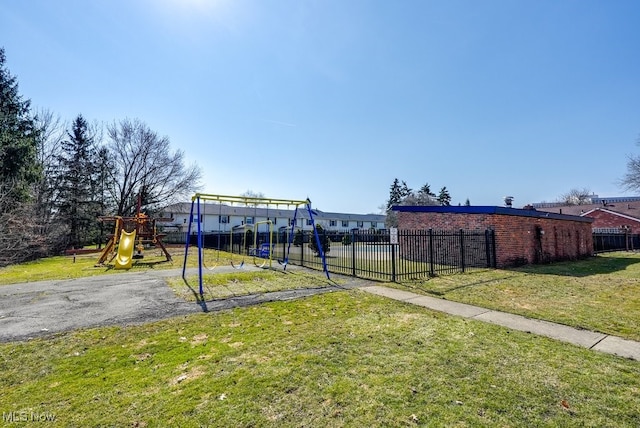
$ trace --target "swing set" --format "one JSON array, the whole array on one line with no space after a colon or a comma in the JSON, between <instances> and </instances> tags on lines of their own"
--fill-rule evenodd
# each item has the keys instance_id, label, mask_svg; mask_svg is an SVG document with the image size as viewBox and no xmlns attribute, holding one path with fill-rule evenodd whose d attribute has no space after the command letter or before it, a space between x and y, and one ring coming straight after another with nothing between
<instances>
[{"instance_id":1,"label":"swing set","mask_svg":"<svg viewBox=\"0 0 640 428\"><path fill-rule=\"evenodd\" d=\"M202 228L201 213L204 209L207 201L214 201L219 204L226 203L257 207L262 204L268 208L275 205L276 208L280 206L295 207L294 215L291 223L289 237L283 259L277 259L278 263L283 266L285 271L289 261L289 255L295 232L298 210L302 207L306 208L309 215L311 225L322 262L324 272L329 280L329 274L325 257L317 230L315 226L314 216L310 200L292 200L255 197L231 196L212 194L196 193L192 198L182 274L182 278L186 281L186 268L190 239L195 210L197 225L198 267L199 283L199 294L203 296L203 268L213 270L218 265L221 242L221 231L218 231L218 254L216 258L216 265L210 268L205 266L203 253L204 245L204 236ZM273 222L269 219L262 221L256 221L256 217L253 217L253 225L243 224L244 231L242 235L241 250L243 258L239 266L235 266L231 260L231 266L236 269L242 269L245 264L244 256L247 252L247 234L250 230L253 235L253 246L248 250L248 255L252 257L255 266L261 268L272 268L272 264L275 246L273 239ZM259 225L268 225L268 241L258 245ZM230 236L230 249L233 250L234 227L231 227ZM223 217L219 214L219 221Z\"/></svg>"}]
</instances>

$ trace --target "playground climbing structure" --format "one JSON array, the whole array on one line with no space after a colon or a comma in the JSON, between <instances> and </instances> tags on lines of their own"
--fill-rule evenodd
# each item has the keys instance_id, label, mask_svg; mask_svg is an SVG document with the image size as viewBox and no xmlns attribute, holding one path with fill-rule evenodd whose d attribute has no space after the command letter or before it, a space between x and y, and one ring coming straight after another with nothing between
<instances>
[{"instance_id":1,"label":"playground climbing structure","mask_svg":"<svg viewBox=\"0 0 640 428\"><path fill-rule=\"evenodd\" d=\"M103 216L98 219L104 222L114 222L114 232L109 237L108 241L97 262L97 265L103 265L105 262L110 263L115 257L115 269L126 269L131 268L133 259L139 259L143 258L145 249L149 246L153 246L161 249L165 256L167 261L171 261L172 257L161 240L165 235L157 231L156 222L166 222L172 220L162 218L154 219L141 212L138 207L138 211L133 217L115 216Z\"/></svg>"}]
</instances>

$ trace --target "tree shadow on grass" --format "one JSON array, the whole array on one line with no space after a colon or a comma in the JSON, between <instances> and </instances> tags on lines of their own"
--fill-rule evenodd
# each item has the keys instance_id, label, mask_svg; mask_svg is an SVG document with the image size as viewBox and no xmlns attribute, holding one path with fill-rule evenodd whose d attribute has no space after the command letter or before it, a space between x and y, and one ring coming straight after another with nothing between
<instances>
[{"instance_id":1,"label":"tree shadow on grass","mask_svg":"<svg viewBox=\"0 0 640 428\"><path fill-rule=\"evenodd\" d=\"M631 266L640 263L640 257L617 256L596 256L585 259L572 261L567 261L545 264L529 265L515 268L507 269L509 271L529 274L544 275L550 275L576 277L585 277L595 275L609 274L626 270Z\"/></svg>"},{"instance_id":2,"label":"tree shadow on grass","mask_svg":"<svg viewBox=\"0 0 640 428\"><path fill-rule=\"evenodd\" d=\"M132 264L132 269L140 268L147 268L152 269L156 267L156 266L169 264L173 265L173 261L167 260L162 260L160 261L150 261L152 262L137 261Z\"/></svg>"},{"instance_id":3,"label":"tree shadow on grass","mask_svg":"<svg viewBox=\"0 0 640 428\"><path fill-rule=\"evenodd\" d=\"M508 275L497 278L493 278L485 280L477 281L466 283L460 284L444 289L439 290L429 289L418 287L429 294L439 296L443 296L449 293L463 289L478 286L489 284L494 282L498 282L506 280L515 276L516 275ZM470 274L470 277L474 274Z\"/></svg>"},{"instance_id":4,"label":"tree shadow on grass","mask_svg":"<svg viewBox=\"0 0 640 428\"><path fill-rule=\"evenodd\" d=\"M596 256L581 260L557 262L548 264L529 265L501 270L504 274L497 277L478 279L473 273L461 274L464 279L447 287L441 284L432 288L429 282L411 286L408 288L416 288L431 295L444 296L450 293L479 286L483 286L493 283L498 283L518 278L526 278L526 275L538 275L561 276L579 278L584 278L595 275L605 275L623 271L639 263L640 257L621 256Z\"/></svg>"}]
</instances>

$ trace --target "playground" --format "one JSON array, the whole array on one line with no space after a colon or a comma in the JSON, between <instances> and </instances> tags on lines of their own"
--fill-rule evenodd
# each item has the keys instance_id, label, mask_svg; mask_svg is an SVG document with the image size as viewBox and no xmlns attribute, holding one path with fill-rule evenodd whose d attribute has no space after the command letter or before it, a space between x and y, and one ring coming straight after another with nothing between
<instances>
[{"instance_id":1,"label":"playground","mask_svg":"<svg viewBox=\"0 0 640 428\"><path fill-rule=\"evenodd\" d=\"M322 269L328 280L330 277L325 256L314 221L314 213L309 199L303 200L264 198L197 193L192 198L184 255L182 276L185 281L192 235L194 236L197 255L199 294L203 295L203 277L205 270L209 272L226 261L233 269L244 269L245 259L250 258L253 265L260 268L273 268L276 262L285 271L289 263L289 258L295 235L299 209L304 210L308 216L315 244L316 252L322 263ZM165 235L158 230L158 223L171 222L171 218L152 218L142 212L139 197L136 214L130 217L116 216L101 216L100 221L113 223L114 229L96 263L96 267L108 266L118 270L131 270L135 260L144 258L145 251L152 246L164 253L166 262L172 262L172 256L163 242ZM265 206L268 210L270 206L277 208L281 206L295 207L293 219L290 226L283 235L282 247L278 240L281 234L279 230L274 233L275 220L268 218L261 221L255 218L240 227L233 227L229 233L226 252L232 254L221 261L220 256L223 250L221 242L222 233L218 231L217 254L214 262L208 263L204 254L205 248L204 242L205 236L202 226L203 212L208 201L214 201L218 203L239 204L246 206ZM234 261L234 241L237 241L237 252L241 262ZM261 226L265 226L265 233L259 234Z\"/></svg>"},{"instance_id":2,"label":"playground","mask_svg":"<svg viewBox=\"0 0 640 428\"><path fill-rule=\"evenodd\" d=\"M181 269L129 269L92 277L1 286L0 321L3 333L0 354L10 357L3 360L3 398L17 411L50 412L62 426L253 426L357 426L364 420L368 426L420 425L434 418L447 425L482 426L492 425L635 426L640 409L636 399L638 362L509 328L412 305L427 297L387 288L388 299L374 294L384 288L363 282L328 287L255 294L198 302L177 298L165 281L181 278ZM608 322L604 314L614 313L618 328L637 322L629 302L634 302L633 277L637 275L639 258L616 256L579 267L586 277L576 276L559 283L547 301L549 275L563 273L564 264L522 273L501 271L432 279L426 286L439 290L447 299L429 298L438 305L453 306L454 299L477 298L499 288L505 297L514 295L516 284L522 283L521 292L538 290L537 297L520 295L518 301L545 306L548 320L566 313L561 291L569 293L576 280L584 291L614 283L627 304L619 314L620 301L606 303L596 312L589 308L590 295L582 302L572 296L576 321L589 312L591 322ZM293 277L298 272L266 269L248 265L243 272ZM221 265L205 277L237 275L239 270ZM496 292L488 298L508 309L509 299L500 301ZM187 269L187 278L197 278L198 265ZM244 281L250 287L256 280L248 278L230 282L228 287ZM552 309L559 299L561 304L555 316ZM63 260L73 265L71 255Z\"/></svg>"},{"instance_id":3,"label":"playground","mask_svg":"<svg viewBox=\"0 0 640 428\"><path fill-rule=\"evenodd\" d=\"M204 248L194 239L191 249L166 247L171 259L150 241L128 268L115 269L116 258L96 268L96 255L58 257L1 270L0 326L0 355L9 356L3 360L3 401L12 404L7 412L54 415L58 423L68 426L397 426L441 425L446 426L637 426L640 409L637 397L639 360L616 356L621 342L637 348L639 254L612 254L578 262L445 276L404 284L383 284L316 271L309 273L272 254L235 254ZM576 337L586 336L596 344L574 346ZM557 330L577 335L551 339ZM382 247L366 246L367 251L378 252Z\"/></svg>"}]
</instances>

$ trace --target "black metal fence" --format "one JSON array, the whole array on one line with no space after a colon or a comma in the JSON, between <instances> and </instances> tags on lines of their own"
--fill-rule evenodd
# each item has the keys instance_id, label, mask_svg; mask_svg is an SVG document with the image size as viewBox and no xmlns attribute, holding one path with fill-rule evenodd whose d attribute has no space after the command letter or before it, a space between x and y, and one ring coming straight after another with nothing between
<instances>
[{"instance_id":1,"label":"black metal fence","mask_svg":"<svg viewBox=\"0 0 640 428\"><path fill-rule=\"evenodd\" d=\"M399 230L392 236L389 230L364 231L356 230L346 233L321 233L320 237L326 247L325 258L329 272L376 280L397 282L432 277L438 275L470 271L476 269L495 268L496 262L495 236L493 230L481 231L458 230L454 231L432 230ZM214 248L248 256L258 254L255 249L263 244L271 248L273 260L282 263L287 259L288 263L315 269L322 270L322 260L315 248L315 240L312 231L299 231L292 237L288 232L274 233L269 241L269 233L260 233L254 237L252 233L240 233L228 234L208 233L204 234L203 244L204 248ZM190 246L197 245L197 235L191 235Z\"/></svg>"},{"instance_id":2,"label":"black metal fence","mask_svg":"<svg viewBox=\"0 0 640 428\"><path fill-rule=\"evenodd\" d=\"M627 231L622 231L618 233L610 233L594 232L593 237L594 253L599 253L617 251L631 251L640 249L640 235L631 233Z\"/></svg>"},{"instance_id":3,"label":"black metal fence","mask_svg":"<svg viewBox=\"0 0 640 428\"><path fill-rule=\"evenodd\" d=\"M483 231L473 230L430 230L399 230L392 236L389 230L364 231L356 230L345 233L328 232L320 234L328 249L325 255L329 272L376 280L397 282L496 267L496 244L494 231L489 229ZM260 254L255 248L267 243L266 248L271 248L271 257L274 263L287 261L296 265L322 270L322 261L313 244L314 238L312 231L298 231L292 236L287 232L272 233L271 237L264 231L255 236L250 230L246 232L224 233L209 232L203 234L203 247L256 257ZM594 253L617 251L630 251L640 249L640 235L628 233L611 233L593 232ZM185 244L187 233L169 233L163 242ZM190 246L197 246L197 235L190 235Z\"/></svg>"}]
</instances>

